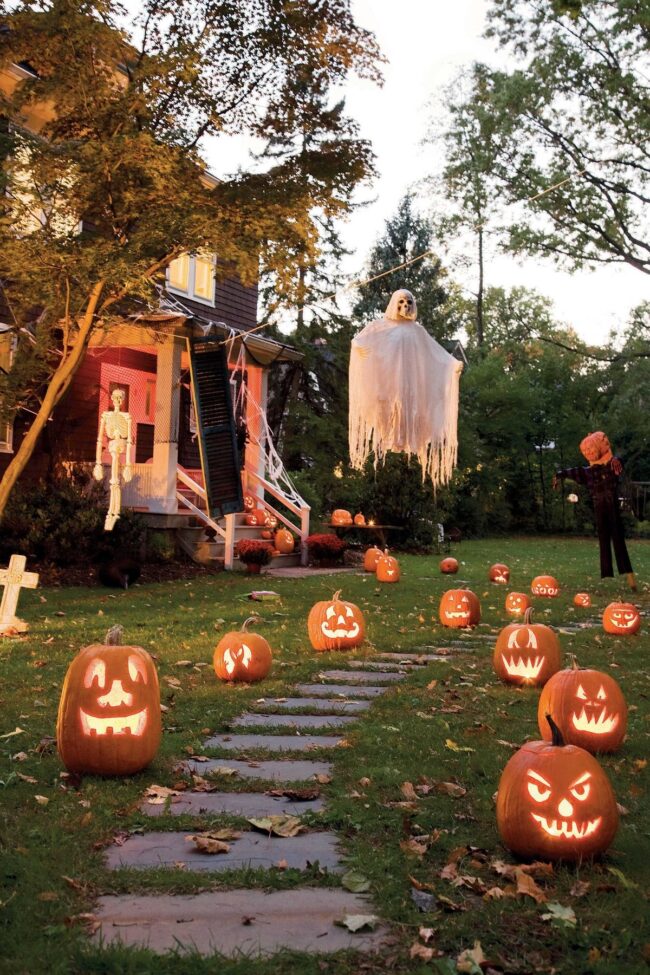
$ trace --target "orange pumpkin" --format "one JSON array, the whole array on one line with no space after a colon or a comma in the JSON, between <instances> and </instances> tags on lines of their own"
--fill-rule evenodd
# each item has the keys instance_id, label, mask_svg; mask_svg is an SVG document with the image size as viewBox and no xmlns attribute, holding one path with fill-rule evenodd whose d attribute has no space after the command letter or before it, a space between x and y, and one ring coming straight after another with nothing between
<instances>
[{"instance_id":1,"label":"orange pumpkin","mask_svg":"<svg viewBox=\"0 0 650 975\"><path fill-rule=\"evenodd\" d=\"M636 606L630 603L620 602L612 602L604 610L602 619L605 632L615 635L632 635L637 633L641 626L641 618L640 613Z\"/></svg>"},{"instance_id":2,"label":"orange pumpkin","mask_svg":"<svg viewBox=\"0 0 650 975\"><path fill-rule=\"evenodd\" d=\"M383 553L381 549L374 547L369 547L366 551L364 557L364 571L376 573L377 561L382 557Z\"/></svg>"},{"instance_id":3,"label":"orange pumpkin","mask_svg":"<svg viewBox=\"0 0 650 975\"><path fill-rule=\"evenodd\" d=\"M269 529L265 529L261 531L261 538L267 540L269 540L273 538L273 532Z\"/></svg>"},{"instance_id":4,"label":"orange pumpkin","mask_svg":"<svg viewBox=\"0 0 650 975\"><path fill-rule=\"evenodd\" d=\"M157 753L161 736L161 719L159 686L156 668L150 655L142 647L121 645L122 628L117 626L108 631L105 643L84 647L70 664L63 684L58 713L56 734L59 754L66 768L72 772L111 776L132 774L145 768Z\"/></svg>"},{"instance_id":5,"label":"orange pumpkin","mask_svg":"<svg viewBox=\"0 0 650 975\"><path fill-rule=\"evenodd\" d=\"M492 565L489 571L489 581L500 584L508 584L510 577L510 568L506 565L501 563L497 563Z\"/></svg>"},{"instance_id":6,"label":"orange pumpkin","mask_svg":"<svg viewBox=\"0 0 650 975\"><path fill-rule=\"evenodd\" d=\"M377 560L376 569L376 576L378 581L385 583L397 583L400 579L400 567L398 561L386 552Z\"/></svg>"},{"instance_id":7,"label":"orange pumpkin","mask_svg":"<svg viewBox=\"0 0 650 975\"><path fill-rule=\"evenodd\" d=\"M459 569L459 563L454 557L447 557L440 561L439 567L442 574L456 574Z\"/></svg>"},{"instance_id":8,"label":"orange pumpkin","mask_svg":"<svg viewBox=\"0 0 650 975\"><path fill-rule=\"evenodd\" d=\"M257 499L251 494L245 494L243 499L244 505L244 510L247 512L254 511Z\"/></svg>"},{"instance_id":9,"label":"orange pumpkin","mask_svg":"<svg viewBox=\"0 0 650 975\"><path fill-rule=\"evenodd\" d=\"M524 615L525 611L531 606L531 602L529 598L526 594L517 592L511 592L506 596L505 605L505 610L508 615L513 616L517 616Z\"/></svg>"},{"instance_id":10,"label":"orange pumpkin","mask_svg":"<svg viewBox=\"0 0 650 975\"><path fill-rule=\"evenodd\" d=\"M549 575L541 575L534 578L531 584L531 590L533 595L542 597L553 598L559 596L560 587L557 579Z\"/></svg>"},{"instance_id":11,"label":"orange pumpkin","mask_svg":"<svg viewBox=\"0 0 650 975\"><path fill-rule=\"evenodd\" d=\"M565 740L590 752L614 752L619 749L625 737L627 725L627 708L623 694L617 682L609 674L591 669L580 669L574 657L572 667L558 672L551 677L541 692L538 708L538 722L543 740L551 740L552 734L545 716L549 713L556 724L562 728Z\"/></svg>"},{"instance_id":12,"label":"orange pumpkin","mask_svg":"<svg viewBox=\"0 0 650 975\"><path fill-rule=\"evenodd\" d=\"M269 673L272 662L272 653L268 641L260 635L248 631L248 625L259 620L257 617L249 617L243 624L241 630L228 632L219 642L214 651L213 662L216 675L222 681L252 683L260 681Z\"/></svg>"},{"instance_id":13,"label":"orange pumpkin","mask_svg":"<svg viewBox=\"0 0 650 975\"><path fill-rule=\"evenodd\" d=\"M351 649L363 643L365 636L365 620L359 607L352 603L340 599L340 590L334 594L331 600L318 602L311 609L308 618L308 633L313 649L318 651Z\"/></svg>"},{"instance_id":14,"label":"orange pumpkin","mask_svg":"<svg viewBox=\"0 0 650 975\"><path fill-rule=\"evenodd\" d=\"M265 511L262 509L254 509L245 515L244 519L246 526L265 526Z\"/></svg>"},{"instance_id":15,"label":"orange pumpkin","mask_svg":"<svg viewBox=\"0 0 650 975\"><path fill-rule=\"evenodd\" d=\"M599 463L606 463L612 459L611 445L605 433L601 431L597 431L586 436L580 443L580 449L584 457L588 460L590 464Z\"/></svg>"},{"instance_id":16,"label":"orange pumpkin","mask_svg":"<svg viewBox=\"0 0 650 975\"><path fill-rule=\"evenodd\" d=\"M350 512L344 509L337 509L333 511L331 518L331 524L334 526L348 526L353 524L352 516Z\"/></svg>"},{"instance_id":17,"label":"orange pumpkin","mask_svg":"<svg viewBox=\"0 0 650 975\"><path fill-rule=\"evenodd\" d=\"M543 686L550 677L559 670L561 661L561 652L559 640L554 631L545 624L532 624L532 608L528 608L525 613L523 623L512 623L502 629L498 635L493 655L493 664L496 674L505 682L523 686Z\"/></svg>"},{"instance_id":18,"label":"orange pumpkin","mask_svg":"<svg viewBox=\"0 0 650 975\"><path fill-rule=\"evenodd\" d=\"M293 552L295 545L294 535L286 529L280 529L275 534L274 541L276 549L283 554L289 554Z\"/></svg>"},{"instance_id":19,"label":"orange pumpkin","mask_svg":"<svg viewBox=\"0 0 650 975\"><path fill-rule=\"evenodd\" d=\"M278 518L267 509L264 509L264 523L267 528L273 529L277 528L278 522Z\"/></svg>"},{"instance_id":20,"label":"orange pumpkin","mask_svg":"<svg viewBox=\"0 0 650 975\"><path fill-rule=\"evenodd\" d=\"M575 745L565 745L557 728L553 722L553 742L535 741L526 743L510 759L502 773L497 793L496 814L498 829L504 845L522 858L577 861L605 852L612 842L618 829L618 811L614 794L606 774L597 761L589 752Z\"/></svg>"},{"instance_id":21,"label":"orange pumpkin","mask_svg":"<svg viewBox=\"0 0 650 975\"><path fill-rule=\"evenodd\" d=\"M353 519L354 525L362 527L366 526L366 522L365 515L362 513L355 514Z\"/></svg>"},{"instance_id":22,"label":"orange pumpkin","mask_svg":"<svg viewBox=\"0 0 650 975\"><path fill-rule=\"evenodd\" d=\"M481 615L479 598L471 591L467 589L447 590L441 597L439 609L440 622L445 626L455 628L473 627L480 621Z\"/></svg>"},{"instance_id":23,"label":"orange pumpkin","mask_svg":"<svg viewBox=\"0 0 650 975\"><path fill-rule=\"evenodd\" d=\"M578 592L574 597L573 601L574 605L578 607L582 607L586 608L591 607L591 599L590 594L583 592Z\"/></svg>"}]
</instances>

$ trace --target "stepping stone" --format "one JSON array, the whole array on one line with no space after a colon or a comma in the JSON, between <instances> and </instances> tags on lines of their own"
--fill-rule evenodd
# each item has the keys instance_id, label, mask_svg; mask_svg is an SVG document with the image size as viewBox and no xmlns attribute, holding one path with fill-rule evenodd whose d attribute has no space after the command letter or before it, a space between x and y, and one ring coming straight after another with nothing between
<instances>
[{"instance_id":1,"label":"stepping stone","mask_svg":"<svg viewBox=\"0 0 650 975\"><path fill-rule=\"evenodd\" d=\"M274 735L252 734L231 735L225 734L208 738L204 743L204 748L217 748L231 751L236 750L265 749L269 751L305 751L320 748L334 748L344 739L340 737L307 735L302 736L294 735Z\"/></svg>"},{"instance_id":2,"label":"stepping stone","mask_svg":"<svg viewBox=\"0 0 650 975\"><path fill-rule=\"evenodd\" d=\"M150 832L140 835L131 835L123 844L110 847L106 852L106 867L111 870L123 868L143 869L158 868L178 868L178 864L184 864L187 870L205 872L222 872L240 868L269 869L283 859L289 868L307 869L308 865L317 861L322 868L338 873L344 870L337 849L337 837L332 833L323 831L304 833L288 838L271 837L261 832L243 832L240 838L231 842L229 852L222 854L211 854L199 852L191 841L186 839L187 831L181 832Z\"/></svg>"},{"instance_id":3,"label":"stepping stone","mask_svg":"<svg viewBox=\"0 0 650 975\"><path fill-rule=\"evenodd\" d=\"M310 714L293 715L279 714L255 714L249 713L240 716L229 723L233 728L244 727L277 727L301 729L312 728L343 727L358 720L353 716L320 714L316 715Z\"/></svg>"},{"instance_id":4,"label":"stepping stone","mask_svg":"<svg viewBox=\"0 0 650 975\"><path fill-rule=\"evenodd\" d=\"M405 674L409 672L409 668L413 668L413 663L408 661L401 662L401 658L396 655L388 655L388 660L385 659L380 661L361 659L349 659L347 662L350 667L355 667L359 669L370 670L386 671L390 668L391 673L397 672Z\"/></svg>"},{"instance_id":5,"label":"stepping stone","mask_svg":"<svg viewBox=\"0 0 650 975\"><path fill-rule=\"evenodd\" d=\"M385 693L389 688L386 686L341 685L343 684L332 685L320 684L299 684L295 686L295 690L302 694L331 698L334 694L339 695L343 698L370 698L377 697Z\"/></svg>"},{"instance_id":6,"label":"stepping stone","mask_svg":"<svg viewBox=\"0 0 650 975\"><path fill-rule=\"evenodd\" d=\"M376 655L381 660L391 660L397 663L407 666L414 664L427 664L431 662L449 662L448 648L444 648L444 653L433 654L431 653L410 653L400 654L384 652ZM372 666L381 666L378 662Z\"/></svg>"},{"instance_id":7,"label":"stepping stone","mask_svg":"<svg viewBox=\"0 0 650 975\"><path fill-rule=\"evenodd\" d=\"M266 700L262 702L256 702L259 709L267 713L269 708L276 708L280 710L287 710L308 709L315 712L336 713L360 712L368 709L371 704L367 701L350 701L333 698L324 699L317 697L301 697L299 698L287 698L283 700Z\"/></svg>"},{"instance_id":8,"label":"stepping stone","mask_svg":"<svg viewBox=\"0 0 650 975\"><path fill-rule=\"evenodd\" d=\"M170 804L151 804L145 801L140 807L142 812L151 817L156 817L166 813L174 815L215 815L223 813L246 817L255 817L282 814L300 816L307 812L321 812L324 802L319 798L308 800L293 800L286 797L274 797L263 793L227 792L186 792L178 796L173 796Z\"/></svg>"},{"instance_id":9,"label":"stepping stone","mask_svg":"<svg viewBox=\"0 0 650 975\"><path fill-rule=\"evenodd\" d=\"M373 671L372 673L362 670L330 670L319 673L317 676L323 680L338 681L366 682L370 683L375 681L388 683L402 680L409 675L404 672L385 672Z\"/></svg>"},{"instance_id":10,"label":"stepping stone","mask_svg":"<svg viewBox=\"0 0 650 975\"><path fill-rule=\"evenodd\" d=\"M251 778L284 783L289 782L305 782L311 780L317 775L331 775L332 768L331 764L325 762L295 761L262 761L254 764L244 761L226 758L222 759L211 759L205 762L189 760L183 764L190 771L202 776L209 775L214 768L233 768L242 778Z\"/></svg>"},{"instance_id":11,"label":"stepping stone","mask_svg":"<svg viewBox=\"0 0 650 975\"><path fill-rule=\"evenodd\" d=\"M207 956L216 952L233 957L269 955L284 948L303 952L322 953L346 950L368 951L377 949L386 933L385 927L353 934L333 922L347 915L373 914L372 905L361 897L342 890L322 888L303 888L268 893L258 890L221 890L193 895L129 895L100 897L95 915L101 924L93 937L97 943L147 948L159 953L181 950L195 951ZM244 917L252 919L249 923L243 924Z\"/></svg>"}]
</instances>

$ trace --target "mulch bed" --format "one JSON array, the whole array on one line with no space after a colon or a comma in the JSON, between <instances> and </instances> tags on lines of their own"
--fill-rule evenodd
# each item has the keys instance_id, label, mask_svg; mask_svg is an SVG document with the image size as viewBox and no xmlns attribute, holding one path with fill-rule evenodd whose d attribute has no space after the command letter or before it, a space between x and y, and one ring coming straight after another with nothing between
<instances>
[{"instance_id":1,"label":"mulch bed","mask_svg":"<svg viewBox=\"0 0 650 975\"><path fill-rule=\"evenodd\" d=\"M169 562L144 564L138 584L189 579L204 576L216 575L224 570L220 567L202 565L187 559L178 558ZM41 586L53 587L70 586L102 587L102 583L98 579L95 567L85 565L60 567L47 564L40 564L29 561L28 570L39 573L39 582Z\"/></svg>"}]
</instances>

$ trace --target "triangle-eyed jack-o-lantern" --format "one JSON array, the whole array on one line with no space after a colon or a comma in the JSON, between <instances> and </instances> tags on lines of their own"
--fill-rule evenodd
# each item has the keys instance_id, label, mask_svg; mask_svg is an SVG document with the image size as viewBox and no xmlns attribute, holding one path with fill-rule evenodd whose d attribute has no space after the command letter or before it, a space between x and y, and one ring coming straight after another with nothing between
<instances>
[{"instance_id":1,"label":"triangle-eyed jack-o-lantern","mask_svg":"<svg viewBox=\"0 0 650 975\"><path fill-rule=\"evenodd\" d=\"M560 668L561 656L560 643L554 631L545 624L532 624L532 609L528 608L525 613L523 623L512 623L502 629L497 638L493 656L494 670L503 681L521 686L542 686Z\"/></svg>"},{"instance_id":2,"label":"triangle-eyed jack-o-lantern","mask_svg":"<svg viewBox=\"0 0 650 975\"><path fill-rule=\"evenodd\" d=\"M454 628L463 628L476 626L480 622L481 612L479 599L472 591L465 589L447 590L441 597L439 608L439 617L442 625Z\"/></svg>"},{"instance_id":3,"label":"triangle-eyed jack-o-lantern","mask_svg":"<svg viewBox=\"0 0 650 975\"><path fill-rule=\"evenodd\" d=\"M337 650L344 650L359 646L365 640L365 621L362 612L357 605L340 599L340 590L333 595L331 600L317 602L310 611L308 618L308 633L312 646L316 651Z\"/></svg>"},{"instance_id":4,"label":"triangle-eyed jack-o-lantern","mask_svg":"<svg viewBox=\"0 0 650 975\"><path fill-rule=\"evenodd\" d=\"M551 740L551 730L546 719L546 713L563 729L563 736L568 743L577 745L592 753L617 751L624 741L627 725L627 707L620 686L609 674L591 669L579 669L575 657L571 668L559 671L551 677L541 692L538 708L538 722L542 736L546 740Z\"/></svg>"}]
</instances>

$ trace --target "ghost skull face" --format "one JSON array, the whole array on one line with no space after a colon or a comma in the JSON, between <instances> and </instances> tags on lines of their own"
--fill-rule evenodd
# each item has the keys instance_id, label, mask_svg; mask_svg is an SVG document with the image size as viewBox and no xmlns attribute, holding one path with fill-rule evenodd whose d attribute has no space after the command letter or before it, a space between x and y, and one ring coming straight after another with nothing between
<instances>
[{"instance_id":1,"label":"ghost skull face","mask_svg":"<svg viewBox=\"0 0 650 975\"><path fill-rule=\"evenodd\" d=\"M321 624L321 632L326 638L335 640L346 639L356 640L360 632L360 626L357 620L354 607L341 601L329 605L325 612L325 618Z\"/></svg>"},{"instance_id":2,"label":"ghost skull face","mask_svg":"<svg viewBox=\"0 0 650 975\"><path fill-rule=\"evenodd\" d=\"M392 295L385 314L385 318L400 321L414 321L417 316L417 306L416 301L412 293L405 289L400 289Z\"/></svg>"}]
</instances>

